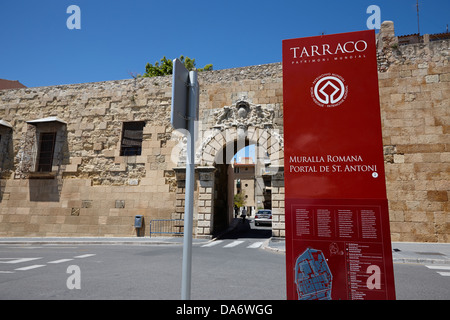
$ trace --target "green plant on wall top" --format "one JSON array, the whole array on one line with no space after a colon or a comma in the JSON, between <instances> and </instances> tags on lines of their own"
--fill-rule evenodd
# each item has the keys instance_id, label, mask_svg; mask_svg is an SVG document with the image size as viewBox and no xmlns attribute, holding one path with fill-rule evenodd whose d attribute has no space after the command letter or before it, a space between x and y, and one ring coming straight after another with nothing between
<instances>
[{"instance_id":1,"label":"green plant on wall top","mask_svg":"<svg viewBox=\"0 0 450 320\"><path fill-rule=\"evenodd\" d=\"M172 74L173 70L173 61L168 59L164 56L161 60L153 65L147 62L145 73L141 77L151 77L168 75ZM191 71L195 69L195 63L195 59L191 59L188 57L180 56L179 60L183 63L187 70ZM214 68L212 64L208 64L201 68L196 69L198 72L205 71L210 71Z\"/></svg>"}]
</instances>

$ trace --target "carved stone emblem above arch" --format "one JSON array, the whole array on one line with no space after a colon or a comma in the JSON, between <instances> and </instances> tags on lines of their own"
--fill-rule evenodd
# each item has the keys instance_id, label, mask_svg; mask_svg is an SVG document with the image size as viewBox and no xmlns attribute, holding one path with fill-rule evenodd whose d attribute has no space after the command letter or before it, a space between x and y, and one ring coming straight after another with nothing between
<instances>
[{"instance_id":1,"label":"carved stone emblem above arch","mask_svg":"<svg viewBox=\"0 0 450 320\"><path fill-rule=\"evenodd\" d=\"M251 126L262 128L274 128L273 122L275 113L273 108L269 106L256 105L244 100L240 100L235 104L231 106L225 106L220 110L214 111L214 119L215 121L214 128L222 129L230 127L235 127L245 129Z\"/></svg>"},{"instance_id":2,"label":"carved stone emblem above arch","mask_svg":"<svg viewBox=\"0 0 450 320\"><path fill-rule=\"evenodd\" d=\"M212 111L207 118L207 121L200 121L196 150L196 164L202 166L212 166L215 164L229 164L236 152L248 145L256 144L256 160L268 162L269 160L271 165L282 166L284 157L284 145L282 133L274 124L275 116L274 109L269 106L256 105L244 100L240 100L231 106L225 106L221 109ZM186 157L185 159L186 148L185 139L181 138L179 142L177 166L185 166Z\"/></svg>"}]
</instances>

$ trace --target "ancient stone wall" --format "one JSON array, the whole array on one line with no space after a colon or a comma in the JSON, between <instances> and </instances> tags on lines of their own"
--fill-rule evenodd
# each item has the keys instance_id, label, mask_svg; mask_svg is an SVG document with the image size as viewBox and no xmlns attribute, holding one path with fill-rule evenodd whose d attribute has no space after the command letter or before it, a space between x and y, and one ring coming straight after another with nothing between
<instances>
[{"instance_id":1,"label":"ancient stone wall","mask_svg":"<svg viewBox=\"0 0 450 320\"><path fill-rule=\"evenodd\" d=\"M128 80L4 91L0 93L1 118L8 121L14 127L7 147L12 155L13 162L2 168L2 181L0 195L0 234L6 236L99 236L136 235L133 225L134 215L141 214L148 223L149 219L170 217L174 210L176 185L169 154L176 141L170 140L172 130L169 125L171 90L169 76L155 79ZM120 146L123 123L128 121L147 121L143 133L142 154L138 156L120 156ZM52 171L49 175L36 172L38 131L51 131L58 127ZM56 117L67 123L45 122L31 124L26 121Z\"/></svg>"},{"instance_id":2,"label":"ancient stone wall","mask_svg":"<svg viewBox=\"0 0 450 320\"><path fill-rule=\"evenodd\" d=\"M392 240L397 241L426 241L449 242L450 230L449 200L450 178L450 44L448 40L400 46L394 33L394 25L390 22L384 22L379 37L383 39L379 43L379 84L386 169L386 178L390 213Z\"/></svg>"},{"instance_id":3,"label":"ancient stone wall","mask_svg":"<svg viewBox=\"0 0 450 320\"><path fill-rule=\"evenodd\" d=\"M147 236L150 219L184 218L183 135L173 131L170 125L171 76L0 91L0 119L8 122L13 129L0 124L0 160L1 170L0 191L0 236L136 236L133 224L135 215L143 215ZM392 236L394 241L426 241L449 242L450 218L448 205L450 173L449 127L450 93L449 40L399 46L392 23L383 23L378 39L379 81L387 184ZM226 146L238 142L242 134L246 140L273 151L269 156L276 174L272 177L273 232L274 236L284 236L284 185L282 165L283 156L282 63L199 73L200 90L199 139L196 152L199 166L196 175L194 222L196 236L209 235L214 217L214 165ZM37 147L40 134L49 130L58 132L51 172L44 174L36 172ZM123 156L120 151L124 122L145 121L142 136L142 153L135 156Z\"/></svg>"},{"instance_id":4,"label":"ancient stone wall","mask_svg":"<svg viewBox=\"0 0 450 320\"><path fill-rule=\"evenodd\" d=\"M2 126L2 164L0 192L0 236L126 236L137 235L133 225L135 215L143 215L148 235L149 221L153 219L183 218L182 182L176 180L175 169L183 161L178 158L183 147L182 136L174 132L170 125L171 76L138 79L0 91L0 119L10 122L12 129ZM226 105L233 105L237 99L246 98L253 103L271 104L280 120L282 115L281 64L268 65L200 73L199 80L201 88L200 111L200 123L209 124L211 109L221 109ZM123 122L145 121L143 132L142 153L136 156L120 156ZM58 128L52 171L44 174L36 172L36 167L39 132L51 131ZM196 219L211 211L211 201L196 202ZM211 190L204 186L207 182L199 179L196 194ZM209 228L204 221L205 229L200 228L200 234L208 233ZM56 117L65 123L44 120ZM277 93L272 83L277 83Z\"/></svg>"}]
</instances>

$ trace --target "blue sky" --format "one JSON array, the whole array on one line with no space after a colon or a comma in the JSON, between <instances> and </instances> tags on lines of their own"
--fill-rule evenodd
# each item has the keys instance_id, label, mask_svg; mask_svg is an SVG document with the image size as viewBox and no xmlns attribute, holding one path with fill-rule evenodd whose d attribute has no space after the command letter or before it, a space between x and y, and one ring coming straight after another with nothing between
<instances>
[{"instance_id":1,"label":"blue sky","mask_svg":"<svg viewBox=\"0 0 450 320\"><path fill-rule=\"evenodd\" d=\"M0 0L0 78L19 81L30 87L114 80L131 78L130 73L143 73L147 62L153 63L164 56L171 59L184 55L196 59L198 68L211 63L215 70L277 62L281 62L281 41L285 39L368 29L365 22L370 15L365 12L368 6L374 4L381 8L381 20L394 20L397 35L417 33L416 0L362 0L346 1L326 0L318 1L284 0L271 1L261 0L221 0L162 1L146 0L114 1L98 0ZM444 32L450 21L450 0L420 0L420 30L422 34ZM70 5L78 5L81 10L81 30L69 30L65 24L70 15L65 12Z\"/></svg>"},{"instance_id":2,"label":"blue sky","mask_svg":"<svg viewBox=\"0 0 450 320\"><path fill-rule=\"evenodd\" d=\"M241 162L241 157L250 157L254 160L252 161L256 161L255 156L256 156L255 151L255 145L250 145L248 146L243 148L238 151L237 152L233 157L235 161L240 162Z\"/></svg>"}]
</instances>

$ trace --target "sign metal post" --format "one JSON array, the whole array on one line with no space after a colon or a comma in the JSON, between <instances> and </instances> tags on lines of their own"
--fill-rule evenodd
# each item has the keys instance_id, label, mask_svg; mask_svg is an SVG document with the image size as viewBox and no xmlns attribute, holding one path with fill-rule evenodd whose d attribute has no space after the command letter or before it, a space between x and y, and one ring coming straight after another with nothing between
<instances>
[{"instance_id":1,"label":"sign metal post","mask_svg":"<svg viewBox=\"0 0 450 320\"><path fill-rule=\"evenodd\" d=\"M187 130L186 184L185 199L184 227L183 246L182 278L181 295L181 300L190 300L191 290L192 244L193 214L195 171L195 121L197 121L199 101L199 87L197 79L197 71L188 71L178 59L174 59L173 63L174 67L173 76L172 102L171 119L172 126L176 129L183 129Z\"/></svg>"}]
</instances>

